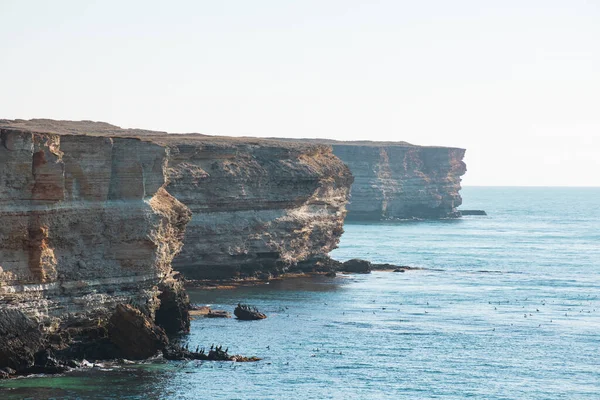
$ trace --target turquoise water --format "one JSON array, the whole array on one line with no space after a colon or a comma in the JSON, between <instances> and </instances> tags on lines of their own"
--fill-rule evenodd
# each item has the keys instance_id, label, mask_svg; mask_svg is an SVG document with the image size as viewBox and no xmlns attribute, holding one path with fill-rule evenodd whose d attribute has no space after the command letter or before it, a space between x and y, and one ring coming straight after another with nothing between
<instances>
[{"instance_id":1,"label":"turquoise water","mask_svg":"<svg viewBox=\"0 0 600 400\"><path fill-rule=\"evenodd\" d=\"M389 399L600 399L600 188L464 188L465 208L487 210L489 217L471 216L459 220L347 225L340 247L332 255L341 260L357 257L378 261L429 268L405 273L377 272L373 274L274 281L267 285L230 290L192 291L192 301L231 311L239 301L252 303L270 316L266 320L249 322L215 319L193 320L191 334L183 339L193 348L197 345L224 344L233 353L263 357L259 363L157 362L131 366L95 368L55 377L24 378L0 383L0 398L73 398L248 399Z\"/></svg>"}]
</instances>

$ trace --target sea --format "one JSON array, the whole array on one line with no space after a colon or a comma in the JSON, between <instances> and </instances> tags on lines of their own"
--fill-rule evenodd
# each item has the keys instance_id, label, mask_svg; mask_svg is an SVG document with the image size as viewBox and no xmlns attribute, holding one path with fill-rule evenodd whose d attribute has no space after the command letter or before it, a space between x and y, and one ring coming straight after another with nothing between
<instances>
[{"instance_id":1,"label":"sea","mask_svg":"<svg viewBox=\"0 0 600 400\"><path fill-rule=\"evenodd\" d=\"M353 258L423 268L402 273L384 271L368 274L288 279L230 290L191 290L192 302L232 312L238 302L253 304L269 316L266 320L202 319L193 320L190 334L180 339L192 349L220 344L231 353L261 357L262 361L251 363L213 362L167 362L159 360L123 365L103 364L57 376L39 376L0 381L0 399L42 398L153 399L404 399L600 399L600 188L468 187L463 188L464 209L484 209L488 216L468 216L457 220L384 222L347 224L339 247L331 255L341 261Z\"/></svg>"}]
</instances>

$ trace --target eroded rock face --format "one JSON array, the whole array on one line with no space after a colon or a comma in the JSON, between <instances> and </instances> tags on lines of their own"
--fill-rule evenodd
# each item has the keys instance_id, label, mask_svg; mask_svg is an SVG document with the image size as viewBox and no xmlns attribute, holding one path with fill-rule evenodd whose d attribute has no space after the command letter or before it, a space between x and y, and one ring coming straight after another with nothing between
<instances>
[{"instance_id":1,"label":"eroded rock face","mask_svg":"<svg viewBox=\"0 0 600 400\"><path fill-rule=\"evenodd\" d=\"M10 368L13 370L22 370L31 367L34 363L35 353L41 348L43 338L42 333L38 328L38 324L32 319L17 309L0 309L0 368Z\"/></svg>"},{"instance_id":2,"label":"eroded rock face","mask_svg":"<svg viewBox=\"0 0 600 400\"><path fill-rule=\"evenodd\" d=\"M329 146L268 140L209 137L201 135L168 135L158 132L120 130L107 124L42 120L28 121L0 121L0 309L19 311L33 322L52 346L58 355L93 354L98 357L113 357L120 353L108 332L108 322L114 312L130 305L171 333L189 330L188 297L174 277L172 263L189 278L222 278L279 273L291 268L315 268L326 253L336 247L341 235L347 199L352 177L346 165L333 155ZM114 316L109 329L117 333L117 321ZM132 330L145 324L129 324Z\"/></svg>"},{"instance_id":3,"label":"eroded rock face","mask_svg":"<svg viewBox=\"0 0 600 400\"><path fill-rule=\"evenodd\" d=\"M197 139L169 139L170 154L168 191L192 210L193 218L188 226L183 251L174 259L174 267L189 279L226 278L252 275L260 272L277 274L308 260L324 255L336 248L342 233L349 187L352 181L348 168L332 154L329 146L265 141L236 141L214 140L210 141Z\"/></svg>"},{"instance_id":4,"label":"eroded rock face","mask_svg":"<svg viewBox=\"0 0 600 400\"><path fill-rule=\"evenodd\" d=\"M153 318L160 304L158 286L173 279L171 261L181 248L185 226L190 217L190 211L166 191L168 151L164 146L132 138L100 137L38 133L3 127L0 131L0 267L0 310L18 310L29 317L44 335L62 331L67 323L77 325L77 321L95 321L104 324L119 303L133 303Z\"/></svg>"},{"instance_id":5,"label":"eroded rock face","mask_svg":"<svg viewBox=\"0 0 600 400\"><path fill-rule=\"evenodd\" d=\"M160 301L160 308L156 311L155 322L165 330L169 334L174 334L180 332L189 332L190 328L190 301L181 281L177 280L170 280L159 283L159 289L160 293L158 298Z\"/></svg>"},{"instance_id":6,"label":"eroded rock face","mask_svg":"<svg viewBox=\"0 0 600 400\"><path fill-rule=\"evenodd\" d=\"M96 140L115 140L114 136L138 135L144 139L143 143L150 142L167 151L168 161L165 168L167 183L164 189L192 211L193 217L187 228L183 250L173 261L174 267L190 279L245 277L260 274L277 274L292 268L310 268L315 265L311 260L321 258L337 246L342 232L350 184L353 179L347 166L332 154L330 146L321 144L285 142L277 140L215 137L195 134L178 135L138 130L124 130L108 124L86 121L18 120L12 121L0 120L0 127L4 124L19 128L44 129L62 134L84 133L88 135L97 135ZM134 197L146 190L138 181L122 184L122 180L140 173L140 165L116 164L109 193L112 199ZM72 190L86 190L85 182L78 178ZM140 150L132 148L119 150L123 155ZM139 251L138 245L130 247L132 251Z\"/></svg>"},{"instance_id":7,"label":"eroded rock face","mask_svg":"<svg viewBox=\"0 0 600 400\"><path fill-rule=\"evenodd\" d=\"M155 321L169 332L189 330L188 298L173 274L173 265L189 279L224 278L277 274L294 268L332 270L336 267L325 255L336 247L342 233L348 195L355 175L350 217L355 219L432 218L454 216L460 200L460 177L465 171L462 149L428 148L401 144L323 143L168 134L141 130L125 130L104 123L39 120L0 121L0 308L9 324L0 325L0 366L27 368L36 354L47 361L55 354L93 354L99 357L114 357L128 345L109 340L121 329L145 331L138 312L152 325ZM150 334L148 342L164 346L161 334ZM39 339L57 352L35 348ZM109 335L109 319L118 313L110 326L114 335ZM22 339L23 352L13 352ZM25 328L31 336L17 336Z\"/></svg>"},{"instance_id":8,"label":"eroded rock face","mask_svg":"<svg viewBox=\"0 0 600 400\"><path fill-rule=\"evenodd\" d=\"M169 342L168 338L164 330L156 325L149 317L130 305L119 304L117 307L108 324L108 330L110 339L119 349L124 357L133 360L140 360L148 358L165 349Z\"/></svg>"},{"instance_id":9,"label":"eroded rock face","mask_svg":"<svg viewBox=\"0 0 600 400\"><path fill-rule=\"evenodd\" d=\"M244 304L238 304L234 311L234 314L238 320L258 320L265 319L268 317L263 313L262 313L255 308Z\"/></svg>"},{"instance_id":10,"label":"eroded rock face","mask_svg":"<svg viewBox=\"0 0 600 400\"><path fill-rule=\"evenodd\" d=\"M457 148L413 146L407 143L348 142L331 142L334 154L346 163L354 176L347 216L348 220L372 220L421 218L425 219L450 218L461 216L457 208L463 202L459 193L461 177L466 171L466 164L462 161L466 150Z\"/></svg>"}]
</instances>

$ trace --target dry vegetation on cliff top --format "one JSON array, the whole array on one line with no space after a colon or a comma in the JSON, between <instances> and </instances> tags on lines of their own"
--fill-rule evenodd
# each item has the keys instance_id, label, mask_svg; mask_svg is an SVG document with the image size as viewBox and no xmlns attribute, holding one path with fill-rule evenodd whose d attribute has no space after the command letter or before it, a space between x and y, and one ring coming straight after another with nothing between
<instances>
[{"instance_id":1,"label":"dry vegetation on cliff top","mask_svg":"<svg viewBox=\"0 0 600 400\"><path fill-rule=\"evenodd\" d=\"M256 144L277 143L277 145L289 148L294 148L299 145L344 145L367 146L389 146L412 147L445 148L445 146L424 146L416 145L403 141L371 141L367 140L345 141L331 139L309 138L260 138L244 136L238 137L211 135L196 133L173 133L140 129L126 129L104 122L91 121L87 120L79 121L43 119L33 119L29 120L17 119L13 120L5 119L0 119L0 128L25 130L42 133L53 133L63 135L69 134L74 135L111 136L145 138L151 137L151 140L168 144L169 141L176 140L180 143L187 140L196 142L201 141L216 143L239 143Z\"/></svg>"},{"instance_id":2,"label":"dry vegetation on cliff top","mask_svg":"<svg viewBox=\"0 0 600 400\"><path fill-rule=\"evenodd\" d=\"M88 121L78 121L43 119L24 120L20 119L13 120L5 119L0 119L0 128L7 129L64 135L112 136L117 137L139 138L145 140L149 140L161 144L169 144L175 142L181 144L187 141L196 143L201 142L220 144L246 144L267 145L271 144L290 149L305 149L315 145L314 143L303 143L274 139L247 137L235 137L207 135L196 133L180 133L176 134L160 131L155 131L140 129L125 129L104 122Z\"/></svg>"}]
</instances>

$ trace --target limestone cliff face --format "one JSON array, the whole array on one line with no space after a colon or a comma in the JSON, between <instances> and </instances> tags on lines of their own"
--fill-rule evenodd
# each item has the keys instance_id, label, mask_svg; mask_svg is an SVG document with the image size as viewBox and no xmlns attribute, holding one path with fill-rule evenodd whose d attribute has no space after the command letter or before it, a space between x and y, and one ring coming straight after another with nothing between
<instances>
[{"instance_id":1,"label":"limestone cliff face","mask_svg":"<svg viewBox=\"0 0 600 400\"><path fill-rule=\"evenodd\" d=\"M0 120L0 333L0 367L25 368L32 365L32 357L55 331L59 332L58 344L72 343L72 327L86 327L77 332L101 332L119 304L129 303L170 332L188 329L186 295L174 276L173 267L191 279L243 277L323 266L322 259L336 247L342 233L351 183L350 219L433 218L454 216L459 202L460 177L465 171L462 149L422 147L399 143L324 143L170 134L140 130L125 130L105 123L40 120Z\"/></svg>"},{"instance_id":2,"label":"limestone cliff face","mask_svg":"<svg viewBox=\"0 0 600 400\"><path fill-rule=\"evenodd\" d=\"M168 150L162 146L137 139L48 134L3 127L0 132L0 304L3 310L18 309L45 326L48 331L57 330L62 325L76 320L105 319L119 302L133 302L152 316L158 308L159 285L172 280L171 260L181 249L185 226L190 217L190 211L165 190L167 183L166 169Z\"/></svg>"},{"instance_id":3,"label":"limestone cliff face","mask_svg":"<svg viewBox=\"0 0 600 400\"><path fill-rule=\"evenodd\" d=\"M252 275L256 273L278 273L315 258L324 256L336 247L342 234L346 203L352 178L347 167L333 155L329 146L260 140L205 139L189 137L185 138L170 138L168 142L170 153L168 191L192 210L194 216L188 227L182 252L174 261L174 267L189 278L222 278Z\"/></svg>"},{"instance_id":4,"label":"limestone cliff face","mask_svg":"<svg viewBox=\"0 0 600 400\"><path fill-rule=\"evenodd\" d=\"M348 142L330 142L336 155L348 165L354 176L347 218L351 220L369 220L427 218L450 218L460 216L456 208L463 202L459 193L461 177L466 171L466 164L462 161L466 150L457 148L414 146L406 143Z\"/></svg>"},{"instance_id":5,"label":"limestone cliff face","mask_svg":"<svg viewBox=\"0 0 600 400\"><path fill-rule=\"evenodd\" d=\"M189 207L193 216L188 226L182 251L173 261L174 267L190 279L240 277L266 273L279 273L295 267L311 267L311 261L322 257L337 246L342 233L349 188L353 179L347 166L332 154L330 146L318 144L285 142L265 139L215 137L195 134L179 135L139 130L126 130L104 123L42 120L22 121L0 121L0 125L16 129L54 132L61 135L46 135L61 144L55 154L58 184L52 189L47 182L42 196L55 198L63 208L62 196L82 209L116 201L123 207L141 203L155 210L164 211L151 200L158 189L165 196L173 196L181 207ZM110 246L96 239L118 264L129 263L131 258L145 258L154 250L137 239L127 237L127 240L110 240ZM123 221L105 219L100 221L91 213L81 216L81 226L95 226L116 235L129 235L122 231L122 225L145 238L146 233L136 225L138 221L124 213L120 215ZM72 246L71 240L82 241L73 237L79 226L75 230L59 233L66 246ZM166 248L165 265L180 249L173 245ZM138 162L127 162L128 157L148 157ZM82 261L92 272L98 265ZM100 201L88 201L89 196ZM85 204L78 202L83 195ZM137 136L139 140L123 136ZM24 265L20 260L13 265Z\"/></svg>"},{"instance_id":6,"label":"limestone cliff face","mask_svg":"<svg viewBox=\"0 0 600 400\"><path fill-rule=\"evenodd\" d=\"M47 367L52 350L66 357L110 358L153 353L168 341L156 322L169 333L189 329L188 299L180 283L174 278L173 265L189 278L225 278L284 272L291 268L316 268L327 253L337 246L341 234L352 177L347 166L334 156L329 146L268 140L209 137L201 135L169 135L158 132L122 130L107 124L42 120L26 121L0 120L0 325L0 369L7 367L24 372ZM131 337L144 333L150 347L127 353Z\"/></svg>"}]
</instances>

